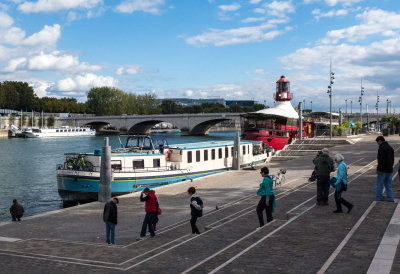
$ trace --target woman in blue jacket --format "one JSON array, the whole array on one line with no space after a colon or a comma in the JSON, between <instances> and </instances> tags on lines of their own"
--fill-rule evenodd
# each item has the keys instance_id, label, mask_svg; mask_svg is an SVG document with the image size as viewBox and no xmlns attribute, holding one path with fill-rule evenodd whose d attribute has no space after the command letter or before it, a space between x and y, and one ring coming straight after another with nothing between
<instances>
[{"instance_id":1,"label":"woman in blue jacket","mask_svg":"<svg viewBox=\"0 0 400 274\"><path fill-rule=\"evenodd\" d=\"M342 208L342 204L346 206L348 208L347 213L350 213L353 207L353 205L342 197L342 192L344 191L343 187L347 189L347 172L348 168L344 161L344 159L343 155L338 153L334 157L335 162L338 164L337 171L336 181L333 180L332 186L335 187L335 200L337 208L338 209L332 212L337 213L341 213L343 212Z\"/></svg>"},{"instance_id":2,"label":"woman in blue jacket","mask_svg":"<svg viewBox=\"0 0 400 274\"><path fill-rule=\"evenodd\" d=\"M261 183L259 188L257 191L257 195L262 197L261 198L256 209L260 225L260 227L264 226L264 221L262 212L266 208L267 223L273 220L272 213L276 205L275 200L273 189L273 181L270 175L269 174L269 170L267 167L263 167L260 172L263 179L262 183Z\"/></svg>"}]
</instances>

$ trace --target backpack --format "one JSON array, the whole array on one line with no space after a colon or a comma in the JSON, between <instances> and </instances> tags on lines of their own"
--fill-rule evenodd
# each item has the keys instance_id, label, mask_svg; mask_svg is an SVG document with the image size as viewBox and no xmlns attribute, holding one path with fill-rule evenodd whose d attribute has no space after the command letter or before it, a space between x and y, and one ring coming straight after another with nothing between
<instances>
[{"instance_id":1,"label":"backpack","mask_svg":"<svg viewBox=\"0 0 400 274\"><path fill-rule=\"evenodd\" d=\"M204 208L202 199L199 197L194 198L196 199L198 205L200 205L202 209Z\"/></svg>"}]
</instances>

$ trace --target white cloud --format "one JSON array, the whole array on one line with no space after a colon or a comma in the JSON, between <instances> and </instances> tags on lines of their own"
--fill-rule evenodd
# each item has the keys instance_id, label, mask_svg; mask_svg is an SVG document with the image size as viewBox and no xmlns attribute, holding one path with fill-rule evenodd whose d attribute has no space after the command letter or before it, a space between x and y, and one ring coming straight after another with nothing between
<instances>
[{"instance_id":1,"label":"white cloud","mask_svg":"<svg viewBox=\"0 0 400 274\"><path fill-rule=\"evenodd\" d=\"M261 2L263 0L250 0L249 3L252 4L257 4Z\"/></svg>"},{"instance_id":2,"label":"white cloud","mask_svg":"<svg viewBox=\"0 0 400 274\"><path fill-rule=\"evenodd\" d=\"M127 13L132 13L137 11L141 11L154 14L160 14L161 10L161 7L165 4L165 0L125 0L115 8L118 12Z\"/></svg>"},{"instance_id":3,"label":"white cloud","mask_svg":"<svg viewBox=\"0 0 400 274\"><path fill-rule=\"evenodd\" d=\"M61 34L60 25L56 24L52 26L48 26L46 24L43 29L39 32L33 34L27 38L26 39L23 44L25 45L32 46L40 46L49 47L47 46L53 47L61 36Z\"/></svg>"},{"instance_id":4,"label":"white cloud","mask_svg":"<svg viewBox=\"0 0 400 274\"><path fill-rule=\"evenodd\" d=\"M261 75L265 75L269 74L268 72L263 69L256 69L251 72L253 74Z\"/></svg>"},{"instance_id":5,"label":"white cloud","mask_svg":"<svg viewBox=\"0 0 400 274\"><path fill-rule=\"evenodd\" d=\"M280 18L287 17L288 14L291 13L295 12L295 9L291 2L292 1L272 1L274 2L264 4L264 6L266 10L269 15L275 16Z\"/></svg>"},{"instance_id":6,"label":"white cloud","mask_svg":"<svg viewBox=\"0 0 400 274\"><path fill-rule=\"evenodd\" d=\"M78 91L87 91L94 87L99 87L104 86L115 87L118 83L116 79L108 76L102 76L96 75L92 73L85 73L87 74L82 74L74 77L74 78L69 77L61 80L57 82L55 86L51 89L63 92Z\"/></svg>"},{"instance_id":7,"label":"white cloud","mask_svg":"<svg viewBox=\"0 0 400 274\"><path fill-rule=\"evenodd\" d=\"M356 42L365 38L370 35L385 33L387 35L393 33L391 31L400 29L400 15L393 12L389 12L381 10L370 10L356 16L363 21L361 24L342 29L334 30L330 31L326 34L325 38L320 41L322 44L326 44L337 43L341 40L344 39L350 42Z\"/></svg>"},{"instance_id":8,"label":"white cloud","mask_svg":"<svg viewBox=\"0 0 400 274\"><path fill-rule=\"evenodd\" d=\"M78 9L90 9L95 7L103 3L103 0L38 0L37 2L33 2L25 1L19 5L18 9L25 13L36 13L43 12L47 13L61 11L61 10Z\"/></svg>"},{"instance_id":9,"label":"white cloud","mask_svg":"<svg viewBox=\"0 0 400 274\"><path fill-rule=\"evenodd\" d=\"M248 17L250 18L246 18L240 21L243 23L251 23L264 21L267 19L264 17Z\"/></svg>"},{"instance_id":10,"label":"white cloud","mask_svg":"<svg viewBox=\"0 0 400 274\"><path fill-rule=\"evenodd\" d=\"M228 12L236 11L241 8L241 5L237 3L233 3L229 5L221 5L218 7L221 11Z\"/></svg>"},{"instance_id":11,"label":"white cloud","mask_svg":"<svg viewBox=\"0 0 400 274\"><path fill-rule=\"evenodd\" d=\"M314 9L312 12L312 13L317 21L321 18L326 17L332 17L343 16L348 14L348 10L344 9L335 10L331 10L327 12L324 13L322 12L318 9Z\"/></svg>"},{"instance_id":12,"label":"white cloud","mask_svg":"<svg viewBox=\"0 0 400 274\"><path fill-rule=\"evenodd\" d=\"M283 30L269 30L273 28L277 28L277 24L287 23L287 19L281 19L279 20L271 20L262 24L258 26L250 27L240 27L242 28L224 30L218 29L210 29L209 31L202 34L186 38L186 43L191 44L197 46L201 46L209 44L212 44L216 46L224 46L228 45L245 43L265 41L266 40L271 40L277 36L282 34L292 29L288 27Z\"/></svg>"},{"instance_id":13,"label":"white cloud","mask_svg":"<svg viewBox=\"0 0 400 274\"><path fill-rule=\"evenodd\" d=\"M362 0L325 0L325 3L330 6L335 6L339 4L343 4L343 6L350 6L356 3L364 1Z\"/></svg>"},{"instance_id":14,"label":"white cloud","mask_svg":"<svg viewBox=\"0 0 400 274\"><path fill-rule=\"evenodd\" d=\"M266 10L261 8L255 8L253 11L255 12L253 13L264 14L266 13Z\"/></svg>"},{"instance_id":15,"label":"white cloud","mask_svg":"<svg viewBox=\"0 0 400 274\"><path fill-rule=\"evenodd\" d=\"M188 97L192 97L194 93L193 90L187 90L186 93L187 98Z\"/></svg>"},{"instance_id":16,"label":"white cloud","mask_svg":"<svg viewBox=\"0 0 400 274\"><path fill-rule=\"evenodd\" d=\"M0 11L0 28L7 28L11 26L12 24L13 26L14 21L9 15L5 13Z\"/></svg>"},{"instance_id":17,"label":"white cloud","mask_svg":"<svg viewBox=\"0 0 400 274\"><path fill-rule=\"evenodd\" d=\"M145 72L143 66L139 65L128 65L130 66L120 67L119 67L115 73L117 75L125 75L123 74L130 75L134 75Z\"/></svg>"},{"instance_id":18,"label":"white cloud","mask_svg":"<svg viewBox=\"0 0 400 274\"><path fill-rule=\"evenodd\" d=\"M319 100L326 99L326 88L328 84L329 68L330 59L332 59L333 69L335 73L335 82L334 87L336 99L335 104L343 104L345 98L350 98L353 93L354 103L357 97L355 95L360 86L360 79L363 78L363 82L366 92L371 98L366 97L366 103L371 104L373 95L376 94L376 89L384 87L388 94L395 94L400 84L398 73L400 69L400 37L395 38L372 43L365 46L344 44L336 45L321 45L311 48L302 48L291 54L280 59L285 68L293 72L292 79L296 82L296 86L302 86L296 94L299 98L308 97L315 102ZM321 99L311 99L318 94L322 95Z\"/></svg>"}]
</instances>

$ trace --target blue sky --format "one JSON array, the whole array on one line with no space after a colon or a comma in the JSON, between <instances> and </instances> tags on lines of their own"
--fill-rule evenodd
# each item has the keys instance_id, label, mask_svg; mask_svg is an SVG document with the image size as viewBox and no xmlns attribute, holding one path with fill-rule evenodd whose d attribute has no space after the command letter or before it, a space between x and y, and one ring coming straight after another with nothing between
<instances>
[{"instance_id":1,"label":"blue sky","mask_svg":"<svg viewBox=\"0 0 400 274\"><path fill-rule=\"evenodd\" d=\"M380 109L386 108L386 99L391 100L396 112L400 112L400 2L396 0L369 1L365 0L303 0L293 1L240 0L234 1L214 0L118 0L1 0L0 5L0 81L9 80L26 81L33 86L38 96L73 97L85 102L87 91L96 86L111 86L136 94L153 93L159 98L182 97L199 98L252 99L272 105L275 82L284 74L291 82L291 89L294 94L293 106L304 100L308 109L312 100L313 110L326 110L329 106L329 98L326 92L329 84L329 66L331 60L335 78L333 89L333 107L345 109L345 100L348 99L348 113L353 100L353 112L360 109L358 101L362 79L365 92L363 99L363 112L368 104L370 112L375 110L376 92L380 94Z\"/></svg>"}]
</instances>

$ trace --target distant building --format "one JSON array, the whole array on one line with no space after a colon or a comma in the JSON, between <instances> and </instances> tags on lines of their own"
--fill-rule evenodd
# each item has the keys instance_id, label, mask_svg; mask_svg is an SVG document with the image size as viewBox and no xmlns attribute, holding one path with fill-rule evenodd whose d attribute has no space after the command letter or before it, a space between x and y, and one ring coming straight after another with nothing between
<instances>
[{"instance_id":1,"label":"distant building","mask_svg":"<svg viewBox=\"0 0 400 274\"><path fill-rule=\"evenodd\" d=\"M160 104L164 101L170 101L174 102L179 105L185 106L189 106L200 105L204 103L218 103L224 105L222 106L226 106L225 101L224 99L220 98L210 98L202 99L182 98L163 98L165 99L160 99Z\"/></svg>"},{"instance_id":2,"label":"distant building","mask_svg":"<svg viewBox=\"0 0 400 274\"><path fill-rule=\"evenodd\" d=\"M237 104L238 105L242 107L248 106L251 107L249 106L254 106L255 103L257 103L253 100L226 100L225 103L226 101L226 106L233 105Z\"/></svg>"}]
</instances>

